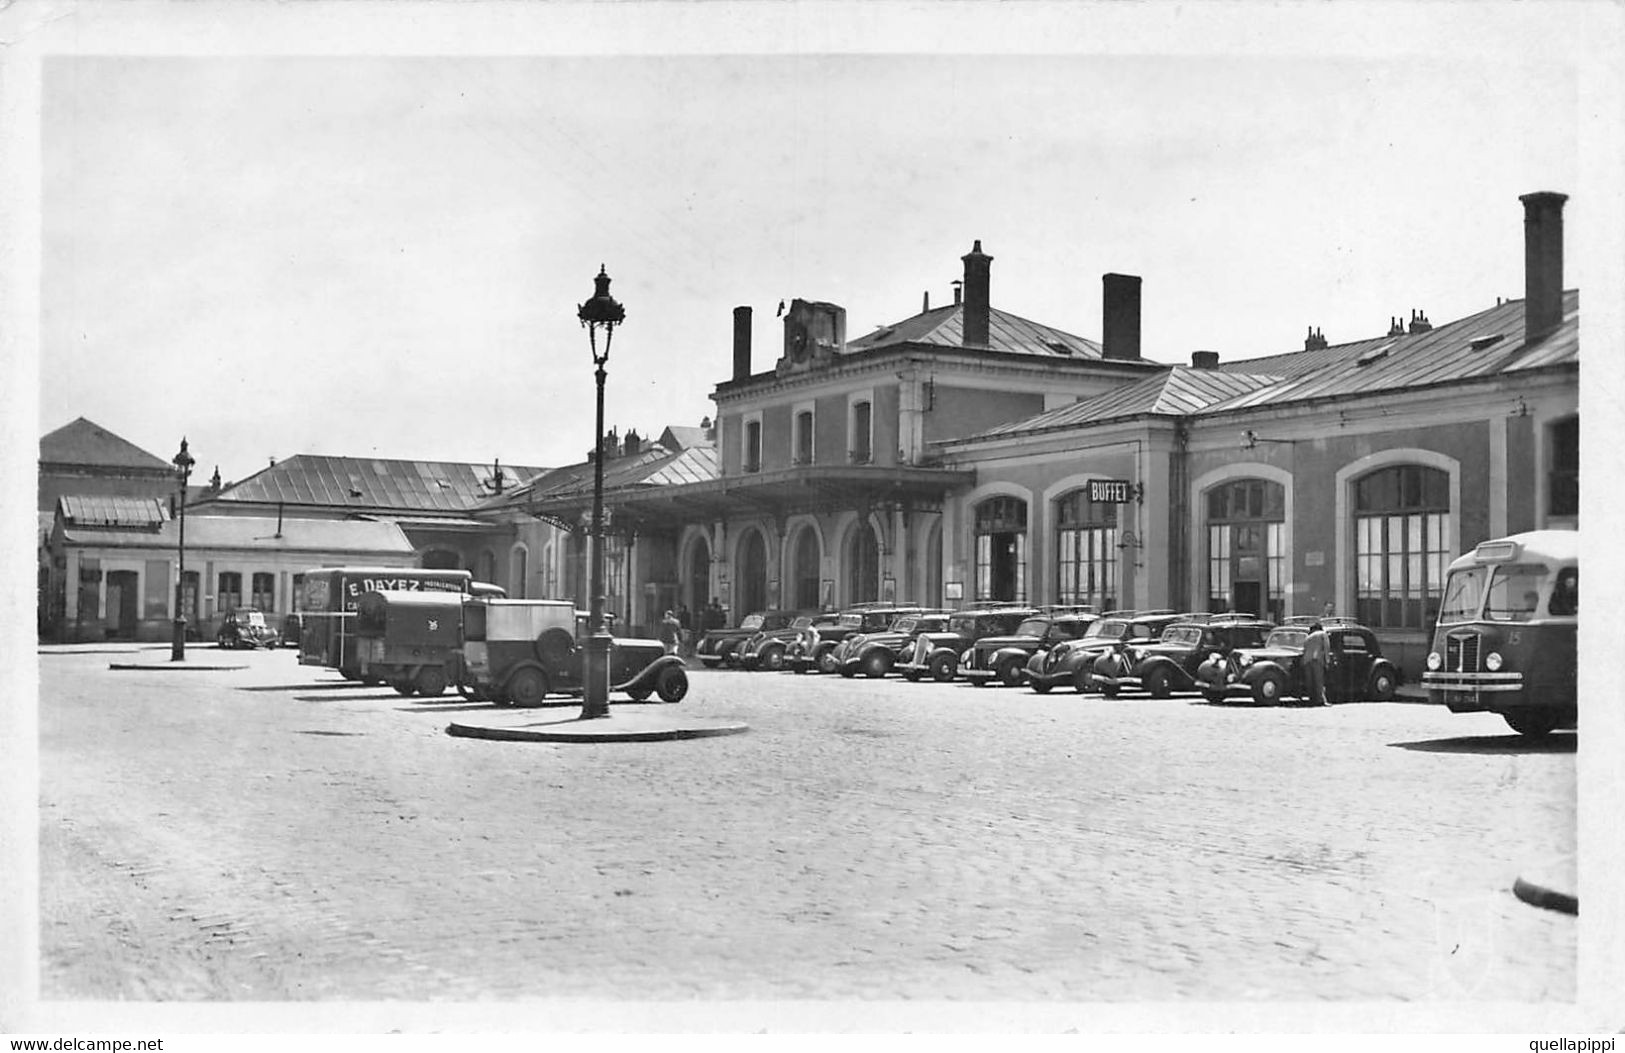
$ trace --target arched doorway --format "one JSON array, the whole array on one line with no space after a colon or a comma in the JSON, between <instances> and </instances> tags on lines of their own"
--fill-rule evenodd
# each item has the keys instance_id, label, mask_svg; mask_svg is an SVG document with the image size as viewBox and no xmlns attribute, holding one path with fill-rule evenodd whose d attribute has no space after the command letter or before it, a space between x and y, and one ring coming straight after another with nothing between
<instances>
[{"instance_id":1,"label":"arched doorway","mask_svg":"<svg viewBox=\"0 0 1625 1053\"><path fill-rule=\"evenodd\" d=\"M1280 621L1284 613L1285 554L1284 549L1284 487L1279 483L1257 477L1230 481L1209 490L1206 495L1206 512L1209 607L1210 612L1237 612Z\"/></svg>"},{"instance_id":2,"label":"arched doorway","mask_svg":"<svg viewBox=\"0 0 1625 1053\"><path fill-rule=\"evenodd\" d=\"M738 552L735 583L736 593L732 612L734 625L751 612L765 610L767 603L767 556L765 540L760 530L752 529L747 531L740 541Z\"/></svg>"},{"instance_id":3,"label":"arched doorway","mask_svg":"<svg viewBox=\"0 0 1625 1053\"><path fill-rule=\"evenodd\" d=\"M711 557L709 544L703 537L697 539L690 548L684 584L684 591L680 601L686 604L692 612L699 612L706 608L712 598L710 590L710 571Z\"/></svg>"},{"instance_id":4,"label":"arched doorway","mask_svg":"<svg viewBox=\"0 0 1625 1053\"><path fill-rule=\"evenodd\" d=\"M983 601L1026 601L1025 577L1026 557L1027 503L1018 497L1001 497L989 498L977 506L975 514L975 599Z\"/></svg>"},{"instance_id":5,"label":"arched doorway","mask_svg":"<svg viewBox=\"0 0 1625 1053\"><path fill-rule=\"evenodd\" d=\"M812 526L803 526L796 534L791 546L789 604L794 609L817 609L820 605L819 587L820 581L820 545L817 533Z\"/></svg>"},{"instance_id":6,"label":"arched doorway","mask_svg":"<svg viewBox=\"0 0 1625 1053\"><path fill-rule=\"evenodd\" d=\"M844 558L846 573L846 595L848 603L872 602L879 598L879 548L871 525L866 521L860 521L854 524L848 536Z\"/></svg>"}]
</instances>

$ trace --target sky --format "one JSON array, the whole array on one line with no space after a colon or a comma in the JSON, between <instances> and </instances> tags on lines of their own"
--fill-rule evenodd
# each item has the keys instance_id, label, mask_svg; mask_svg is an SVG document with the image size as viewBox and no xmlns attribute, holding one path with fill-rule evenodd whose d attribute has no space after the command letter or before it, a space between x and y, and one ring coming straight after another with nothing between
<instances>
[{"instance_id":1,"label":"sky","mask_svg":"<svg viewBox=\"0 0 1625 1053\"><path fill-rule=\"evenodd\" d=\"M947 301L974 240L992 255L993 306L1098 340L1102 273L1142 276L1144 356L1174 364L1205 348L1227 361L1297 349L1312 325L1333 343L1382 335L1393 317L1421 308L1436 325L1523 294L1521 193L1577 190L1586 113L1581 60L1516 40L1520 19L1482 20L1483 45L1463 44L1461 8L1443 3L1330 8L1403 14L1392 50L1364 47L1357 18L1317 29L1303 46L1261 48L1219 12L1277 12L1249 5L1142 5L1172 28L1153 45L1109 46L1063 18L1077 38L908 34L929 22L905 19L875 42L841 51L839 32L787 50L785 36L725 36L726 54L679 36L668 53L576 54L384 53L255 54L240 45L47 54L39 78L39 433L85 416L166 460L186 435L200 472L236 480L297 453L553 466L582 460L592 441L593 383L586 337L575 316L602 264L628 316L614 338L606 397L608 425L649 435L712 415L711 390L730 375L733 307L753 307L754 370L771 369L782 341L777 304L798 297L842 304L851 338ZM1193 9L1238 43L1200 48L1201 26L1178 24ZM1570 225L1585 218L1583 194L1570 204Z\"/></svg>"}]
</instances>

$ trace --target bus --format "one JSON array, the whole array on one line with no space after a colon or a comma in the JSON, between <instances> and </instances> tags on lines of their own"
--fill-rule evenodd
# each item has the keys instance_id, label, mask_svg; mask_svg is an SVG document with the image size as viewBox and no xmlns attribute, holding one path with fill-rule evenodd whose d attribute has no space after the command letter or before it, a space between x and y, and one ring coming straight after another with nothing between
<instances>
[{"instance_id":1,"label":"bus","mask_svg":"<svg viewBox=\"0 0 1625 1053\"><path fill-rule=\"evenodd\" d=\"M302 603L303 626L299 638L299 664L337 669L345 678L370 683L383 683L382 677L363 672L354 641L353 623L361 597L373 591L431 591L503 597L506 593L498 586L473 581L471 572L464 570L377 567L328 567L308 571L303 574Z\"/></svg>"},{"instance_id":2,"label":"bus","mask_svg":"<svg viewBox=\"0 0 1625 1053\"><path fill-rule=\"evenodd\" d=\"M1431 701L1455 712L1490 712L1501 716L1515 732L1537 738L1555 729L1577 727L1578 532L1570 530L1547 530L1516 534L1483 542L1450 564L1422 680Z\"/></svg>"}]
</instances>

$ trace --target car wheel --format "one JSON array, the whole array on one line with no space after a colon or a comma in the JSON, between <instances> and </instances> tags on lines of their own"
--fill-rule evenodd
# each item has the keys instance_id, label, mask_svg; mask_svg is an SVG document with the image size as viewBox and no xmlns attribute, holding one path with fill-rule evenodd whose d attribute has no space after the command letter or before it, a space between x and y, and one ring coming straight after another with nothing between
<instances>
[{"instance_id":1,"label":"car wheel","mask_svg":"<svg viewBox=\"0 0 1625 1053\"><path fill-rule=\"evenodd\" d=\"M1088 694L1096 691L1091 672L1087 666L1074 670L1072 678L1073 687L1078 694Z\"/></svg>"},{"instance_id":2,"label":"car wheel","mask_svg":"<svg viewBox=\"0 0 1625 1053\"><path fill-rule=\"evenodd\" d=\"M1281 702L1285 686L1283 678L1278 673L1270 672L1260 676L1253 686L1252 690L1254 700L1260 704L1269 705L1275 705Z\"/></svg>"},{"instance_id":3,"label":"car wheel","mask_svg":"<svg viewBox=\"0 0 1625 1053\"><path fill-rule=\"evenodd\" d=\"M938 682L948 682L954 679L957 669L957 662L953 656L945 654L933 658L929 664L929 670L934 680Z\"/></svg>"},{"instance_id":4,"label":"car wheel","mask_svg":"<svg viewBox=\"0 0 1625 1053\"><path fill-rule=\"evenodd\" d=\"M1039 694L1048 694L1051 690L1053 685L1047 682L1034 681L1031 686L1033 691Z\"/></svg>"},{"instance_id":5,"label":"car wheel","mask_svg":"<svg viewBox=\"0 0 1625 1053\"><path fill-rule=\"evenodd\" d=\"M1391 672L1385 669L1379 669L1372 675L1369 687L1369 696L1378 701L1390 701L1396 696L1397 688L1394 676Z\"/></svg>"},{"instance_id":6,"label":"car wheel","mask_svg":"<svg viewBox=\"0 0 1625 1053\"><path fill-rule=\"evenodd\" d=\"M998 664L995 671L997 679L1004 685L1008 687L1015 687L1021 684L1023 664L1017 657L1007 657Z\"/></svg>"},{"instance_id":7,"label":"car wheel","mask_svg":"<svg viewBox=\"0 0 1625 1053\"><path fill-rule=\"evenodd\" d=\"M657 680L656 689L661 699L667 703L677 703L682 701L687 694L689 683L685 670L677 666L671 666L661 672Z\"/></svg>"},{"instance_id":8,"label":"car wheel","mask_svg":"<svg viewBox=\"0 0 1625 1053\"><path fill-rule=\"evenodd\" d=\"M761 668L772 671L782 670L784 666L784 649L780 647L771 647L762 652L759 663Z\"/></svg>"},{"instance_id":9,"label":"car wheel","mask_svg":"<svg viewBox=\"0 0 1625 1053\"><path fill-rule=\"evenodd\" d=\"M883 678L890 669L892 663L886 653L877 651L867 656L863 663L863 671L868 678L874 679Z\"/></svg>"},{"instance_id":10,"label":"car wheel","mask_svg":"<svg viewBox=\"0 0 1625 1053\"><path fill-rule=\"evenodd\" d=\"M1154 669L1144 679L1144 686L1153 698L1165 699L1171 696L1171 686L1168 672L1164 669Z\"/></svg>"},{"instance_id":11,"label":"car wheel","mask_svg":"<svg viewBox=\"0 0 1625 1053\"><path fill-rule=\"evenodd\" d=\"M842 665L838 670L839 674L844 678L851 679L855 677L857 670L855 666Z\"/></svg>"},{"instance_id":12,"label":"car wheel","mask_svg":"<svg viewBox=\"0 0 1625 1053\"><path fill-rule=\"evenodd\" d=\"M835 673L837 668L832 647L819 654L816 659L816 665L819 672L825 674Z\"/></svg>"},{"instance_id":13,"label":"car wheel","mask_svg":"<svg viewBox=\"0 0 1625 1053\"><path fill-rule=\"evenodd\" d=\"M436 697L443 694L447 686L447 680L443 667L427 666L420 671L415 680L415 686L420 696L427 697Z\"/></svg>"},{"instance_id":14,"label":"car wheel","mask_svg":"<svg viewBox=\"0 0 1625 1053\"><path fill-rule=\"evenodd\" d=\"M224 649L229 649L231 645L224 634L220 634L217 638L217 648Z\"/></svg>"},{"instance_id":15,"label":"car wheel","mask_svg":"<svg viewBox=\"0 0 1625 1053\"><path fill-rule=\"evenodd\" d=\"M547 681L541 671L532 667L524 667L512 675L507 686L507 696L514 705L527 708L539 707L547 694Z\"/></svg>"},{"instance_id":16,"label":"car wheel","mask_svg":"<svg viewBox=\"0 0 1625 1053\"><path fill-rule=\"evenodd\" d=\"M635 702L644 702L651 696L652 690L648 688L640 688L638 689L629 689L627 692L628 696Z\"/></svg>"},{"instance_id":17,"label":"car wheel","mask_svg":"<svg viewBox=\"0 0 1625 1053\"><path fill-rule=\"evenodd\" d=\"M1558 722L1558 716L1555 712L1525 709L1511 711L1503 714L1503 718L1510 727L1521 735L1532 738L1542 737L1554 730Z\"/></svg>"}]
</instances>

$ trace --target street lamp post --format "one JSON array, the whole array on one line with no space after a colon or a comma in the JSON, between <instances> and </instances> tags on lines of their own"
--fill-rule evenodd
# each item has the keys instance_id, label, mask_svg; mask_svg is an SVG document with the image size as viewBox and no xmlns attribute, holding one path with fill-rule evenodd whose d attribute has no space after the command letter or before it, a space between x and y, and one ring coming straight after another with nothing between
<instances>
[{"instance_id":1,"label":"street lamp post","mask_svg":"<svg viewBox=\"0 0 1625 1053\"><path fill-rule=\"evenodd\" d=\"M184 608L185 550L185 508L189 475L196 460L189 454L187 441L183 436L179 451L172 460L178 473L180 494L178 507L179 525L178 561L179 565L176 587L171 661L185 661L185 642L186 620Z\"/></svg>"},{"instance_id":2,"label":"street lamp post","mask_svg":"<svg viewBox=\"0 0 1625 1053\"><path fill-rule=\"evenodd\" d=\"M578 308L578 319L587 330L595 369L596 389L595 463L591 538L590 611L585 654L582 720L609 716L609 692L611 639L604 622L605 597L604 592L605 555L603 550L604 392L607 361L614 329L624 320L625 310L609 293L610 278L603 265L595 279L595 295ZM597 348L596 335L601 328L605 337L602 353Z\"/></svg>"}]
</instances>

